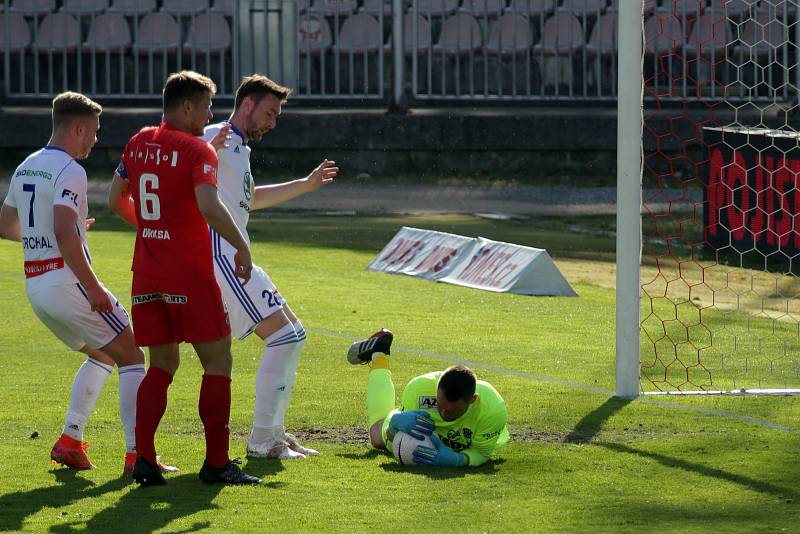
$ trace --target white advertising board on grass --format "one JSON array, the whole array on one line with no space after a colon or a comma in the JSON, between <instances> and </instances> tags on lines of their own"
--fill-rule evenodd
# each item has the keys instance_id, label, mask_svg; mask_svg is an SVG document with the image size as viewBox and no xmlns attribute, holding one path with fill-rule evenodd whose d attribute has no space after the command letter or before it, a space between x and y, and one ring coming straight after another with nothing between
<instances>
[{"instance_id":1,"label":"white advertising board on grass","mask_svg":"<svg viewBox=\"0 0 800 534\"><path fill-rule=\"evenodd\" d=\"M403 227L368 266L368 270L396 274L402 274L490 291L530 295L575 296L575 292L555 265L546 250L489 240L484 238L472 238L435 231Z\"/></svg>"}]
</instances>

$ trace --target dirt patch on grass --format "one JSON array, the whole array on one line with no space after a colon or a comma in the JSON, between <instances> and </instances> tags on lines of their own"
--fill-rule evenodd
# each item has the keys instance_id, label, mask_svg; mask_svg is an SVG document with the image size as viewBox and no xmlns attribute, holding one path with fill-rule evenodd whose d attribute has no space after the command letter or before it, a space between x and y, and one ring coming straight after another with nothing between
<instances>
[{"instance_id":1,"label":"dirt patch on grass","mask_svg":"<svg viewBox=\"0 0 800 534\"><path fill-rule=\"evenodd\" d=\"M313 442L344 444L369 444L369 433L367 429L354 427L344 427L342 428L324 428L302 429L289 429L290 432L296 436L301 443L304 441Z\"/></svg>"},{"instance_id":2,"label":"dirt patch on grass","mask_svg":"<svg viewBox=\"0 0 800 534\"><path fill-rule=\"evenodd\" d=\"M544 431L527 428L513 428L509 430L512 442L538 443L558 443L563 441L569 433L550 431Z\"/></svg>"},{"instance_id":3,"label":"dirt patch on grass","mask_svg":"<svg viewBox=\"0 0 800 534\"><path fill-rule=\"evenodd\" d=\"M304 428L300 429L290 428L289 432L295 435L301 443L305 442L343 444L369 444L369 434L366 428L348 427L338 428ZM562 432L551 432L525 428L519 429L515 428L510 430L511 440L516 442L537 443L556 443L564 441L568 433Z\"/></svg>"},{"instance_id":4,"label":"dirt patch on grass","mask_svg":"<svg viewBox=\"0 0 800 534\"><path fill-rule=\"evenodd\" d=\"M296 436L301 443L307 442L320 443L347 444L369 444L369 434L367 429L355 427L342 427L338 428L290 428L286 430ZM245 433L232 433L240 438L247 439L249 432Z\"/></svg>"},{"instance_id":5,"label":"dirt patch on grass","mask_svg":"<svg viewBox=\"0 0 800 534\"><path fill-rule=\"evenodd\" d=\"M654 439L662 435L649 429L644 428L640 426L596 433L596 432L576 430L568 431L548 431L529 428L521 428L513 427L509 430L512 442L521 443L574 443L585 444L601 441L627 441L633 439ZM337 428L291 428L287 430L296 436L301 443L323 443L353 445L369 445L369 434L366 428L352 427L339 427ZM247 439L249 433L234 432L233 435L242 439ZM684 435L695 435L694 432L678 433ZM679 435L671 432L670 435Z\"/></svg>"}]
</instances>

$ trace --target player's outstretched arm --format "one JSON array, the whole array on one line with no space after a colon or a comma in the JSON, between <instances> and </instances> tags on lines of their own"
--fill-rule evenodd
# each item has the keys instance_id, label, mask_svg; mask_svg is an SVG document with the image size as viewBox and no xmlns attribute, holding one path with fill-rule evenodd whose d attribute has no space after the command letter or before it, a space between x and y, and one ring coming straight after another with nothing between
<instances>
[{"instance_id":1,"label":"player's outstretched arm","mask_svg":"<svg viewBox=\"0 0 800 534\"><path fill-rule=\"evenodd\" d=\"M115 172L109 192L108 197L108 205L111 210L134 228L138 228L134 204L128 185L127 181Z\"/></svg>"},{"instance_id":2,"label":"player's outstretched arm","mask_svg":"<svg viewBox=\"0 0 800 534\"><path fill-rule=\"evenodd\" d=\"M92 311L108 312L112 311L112 303L93 271L86 257L80 237L76 231L78 227L78 214L71 208L57 204L53 209L54 232L58 246L65 263L72 271L86 290Z\"/></svg>"},{"instance_id":3,"label":"player's outstretched arm","mask_svg":"<svg viewBox=\"0 0 800 534\"><path fill-rule=\"evenodd\" d=\"M199 209L209 226L217 232L220 236L237 249L235 259L237 276L246 281L249 280L252 268L252 262L249 247L224 204L220 201L216 187L210 184L197 185L194 190Z\"/></svg>"},{"instance_id":4,"label":"player's outstretched arm","mask_svg":"<svg viewBox=\"0 0 800 534\"><path fill-rule=\"evenodd\" d=\"M17 241L21 241L21 229L17 209L8 205L8 204L3 203L0 209L0 238L10 240Z\"/></svg>"},{"instance_id":5,"label":"player's outstretched arm","mask_svg":"<svg viewBox=\"0 0 800 534\"><path fill-rule=\"evenodd\" d=\"M314 191L325 185L332 183L340 171L335 162L326 159L305 178L279 184L260 186L255 188L252 202L250 207L251 211L266 208L277 205L292 199Z\"/></svg>"}]
</instances>

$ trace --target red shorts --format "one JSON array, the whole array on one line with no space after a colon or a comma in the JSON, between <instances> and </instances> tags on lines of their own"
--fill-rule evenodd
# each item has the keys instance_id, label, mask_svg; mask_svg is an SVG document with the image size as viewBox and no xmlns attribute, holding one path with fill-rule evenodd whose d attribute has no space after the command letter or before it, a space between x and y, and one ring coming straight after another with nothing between
<instances>
[{"instance_id":1,"label":"red shorts","mask_svg":"<svg viewBox=\"0 0 800 534\"><path fill-rule=\"evenodd\" d=\"M190 281L162 279L134 273L132 285L132 319L136 343L140 346L150 346L186 342L207 342L216 341L229 335L231 331L219 287L215 280L201 281Z\"/></svg>"}]
</instances>

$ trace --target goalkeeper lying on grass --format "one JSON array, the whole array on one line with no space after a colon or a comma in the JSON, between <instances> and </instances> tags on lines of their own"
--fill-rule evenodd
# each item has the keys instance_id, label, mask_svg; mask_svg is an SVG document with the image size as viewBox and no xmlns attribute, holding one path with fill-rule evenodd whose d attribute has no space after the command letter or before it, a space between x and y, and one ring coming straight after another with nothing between
<instances>
[{"instance_id":1,"label":"goalkeeper lying on grass","mask_svg":"<svg viewBox=\"0 0 800 534\"><path fill-rule=\"evenodd\" d=\"M369 364L371 369L368 377L367 406L370 428L370 442L375 449L391 449L390 443L395 433L401 431L418 438L423 434L429 434L435 448L418 446L414 453L415 463L446 467L476 466L485 463L492 452L509 440L506 405L499 393L487 382L477 380L474 372L462 365L451 366L444 371L432 372L413 378L404 389L399 410L394 407L395 391L389 368L389 354L394 335L388 330L383 329L364 340L355 342L348 351L348 361L353 364Z\"/></svg>"}]
</instances>

